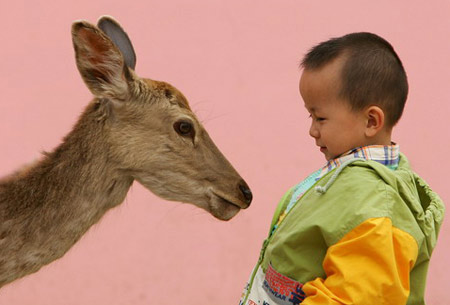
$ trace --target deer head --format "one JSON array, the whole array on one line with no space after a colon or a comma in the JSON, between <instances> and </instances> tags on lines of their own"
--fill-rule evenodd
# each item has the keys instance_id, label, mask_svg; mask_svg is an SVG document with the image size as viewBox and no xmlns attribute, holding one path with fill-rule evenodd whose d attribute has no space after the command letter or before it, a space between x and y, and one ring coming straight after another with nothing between
<instances>
[{"instance_id":1,"label":"deer head","mask_svg":"<svg viewBox=\"0 0 450 305\"><path fill-rule=\"evenodd\" d=\"M187 100L179 90L165 82L138 77L134 70L136 62L135 52L128 36L118 23L110 17L105 16L99 20L98 27L84 21L75 22L72 27L72 34L77 66L85 83L95 97L94 101L104 114L96 119L101 120L107 131L105 136L109 145L108 158L122 173L136 180L159 197L169 200L191 203L209 212L218 219L229 220L241 210L249 207L253 195L245 182L218 149L191 109Z\"/></svg>"}]
</instances>

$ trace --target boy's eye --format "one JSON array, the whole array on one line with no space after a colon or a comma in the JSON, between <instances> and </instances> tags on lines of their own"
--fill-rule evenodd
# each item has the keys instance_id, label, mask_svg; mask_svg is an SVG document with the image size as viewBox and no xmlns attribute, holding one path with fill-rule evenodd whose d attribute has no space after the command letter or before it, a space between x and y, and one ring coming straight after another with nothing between
<instances>
[{"instance_id":1,"label":"boy's eye","mask_svg":"<svg viewBox=\"0 0 450 305\"><path fill-rule=\"evenodd\" d=\"M313 117L310 113L309 118L314 118L312 119L318 122L326 120L324 119L326 118L318 117Z\"/></svg>"}]
</instances>

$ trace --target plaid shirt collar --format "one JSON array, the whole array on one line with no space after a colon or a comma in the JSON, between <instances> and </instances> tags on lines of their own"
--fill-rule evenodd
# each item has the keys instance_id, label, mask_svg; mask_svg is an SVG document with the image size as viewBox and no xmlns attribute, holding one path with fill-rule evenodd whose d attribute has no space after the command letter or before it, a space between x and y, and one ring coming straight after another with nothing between
<instances>
[{"instance_id":1,"label":"plaid shirt collar","mask_svg":"<svg viewBox=\"0 0 450 305\"><path fill-rule=\"evenodd\" d=\"M380 163L394 170L398 168L400 154L399 145L393 143L390 145L375 145L359 147L351 150L337 158L328 161L326 165L321 169L318 179L319 179L329 172L338 167L343 163L349 160L357 158L362 158L368 160L372 160Z\"/></svg>"}]
</instances>

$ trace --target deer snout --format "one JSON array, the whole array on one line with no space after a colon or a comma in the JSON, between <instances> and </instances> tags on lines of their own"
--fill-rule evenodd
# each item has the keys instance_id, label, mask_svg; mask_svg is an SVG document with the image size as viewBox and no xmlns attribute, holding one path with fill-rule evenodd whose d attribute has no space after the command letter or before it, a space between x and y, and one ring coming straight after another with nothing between
<instances>
[{"instance_id":1,"label":"deer snout","mask_svg":"<svg viewBox=\"0 0 450 305\"><path fill-rule=\"evenodd\" d=\"M253 198L253 197L252 193L247 184L243 181L239 184L239 188L243 195L244 199L243 201L248 205L245 208L249 207L251 202Z\"/></svg>"}]
</instances>

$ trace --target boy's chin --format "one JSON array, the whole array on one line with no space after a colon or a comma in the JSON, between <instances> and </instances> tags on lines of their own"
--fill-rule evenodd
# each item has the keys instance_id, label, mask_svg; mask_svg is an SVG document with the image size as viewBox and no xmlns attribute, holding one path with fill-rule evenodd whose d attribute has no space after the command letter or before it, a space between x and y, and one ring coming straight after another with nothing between
<instances>
[{"instance_id":1,"label":"boy's chin","mask_svg":"<svg viewBox=\"0 0 450 305\"><path fill-rule=\"evenodd\" d=\"M320 150L321 154L322 152L324 156L326 160L327 161L329 161L335 158L334 157L332 154L331 155L327 148L323 147L321 147Z\"/></svg>"},{"instance_id":2,"label":"boy's chin","mask_svg":"<svg viewBox=\"0 0 450 305\"><path fill-rule=\"evenodd\" d=\"M325 148L323 152L324 156L326 160L326 161L330 161L334 159L338 158L343 154L333 154L331 153Z\"/></svg>"}]
</instances>

